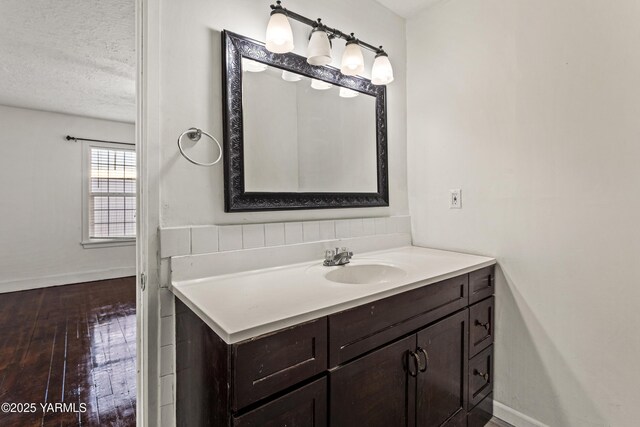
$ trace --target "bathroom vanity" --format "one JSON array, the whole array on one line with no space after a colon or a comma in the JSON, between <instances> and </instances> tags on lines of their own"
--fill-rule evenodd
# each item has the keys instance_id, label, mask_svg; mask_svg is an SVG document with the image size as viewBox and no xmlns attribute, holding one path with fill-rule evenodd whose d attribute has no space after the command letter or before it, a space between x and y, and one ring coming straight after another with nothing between
<instances>
[{"instance_id":1,"label":"bathroom vanity","mask_svg":"<svg viewBox=\"0 0 640 427\"><path fill-rule=\"evenodd\" d=\"M412 247L369 254L347 266L329 268L310 263L172 284L176 296L176 331L177 425L261 426L483 426L492 416L494 313L494 259ZM386 267L397 268L406 274L387 274ZM370 266L379 268L372 276ZM334 281L327 280L333 270ZM309 298L302 304L305 292Z\"/></svg>"}]
</instances>

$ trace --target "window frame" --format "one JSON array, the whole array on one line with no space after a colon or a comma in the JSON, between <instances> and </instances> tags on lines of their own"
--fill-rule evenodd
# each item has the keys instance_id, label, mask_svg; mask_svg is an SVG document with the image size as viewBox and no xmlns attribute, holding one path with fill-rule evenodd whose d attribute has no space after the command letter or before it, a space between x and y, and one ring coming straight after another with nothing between
<instances>
[{"instance_id":1,"label":"window frame","mask_svg":"<svg viewBox=\"0 0 640 427\"><path fill-rule=\"evenodd\" d=\"M89 142L85 141L83 145L82 166L82 235L81 244L85 249L111 247L128 246L136 245L136 237L106 238L91 238L89 231L89 220L90 216L89 207L90 197L91 161L91 149L96 147L99 148L105 148L115 150L124 150L136 152L135 144L127 144L125 149L122 144L103 142ZM136 190L137 188L137 176L136 178ZM138 195L136 192L136 200ZM136 228L136 236L138 231Z\"/></svg>"}]
</instances>

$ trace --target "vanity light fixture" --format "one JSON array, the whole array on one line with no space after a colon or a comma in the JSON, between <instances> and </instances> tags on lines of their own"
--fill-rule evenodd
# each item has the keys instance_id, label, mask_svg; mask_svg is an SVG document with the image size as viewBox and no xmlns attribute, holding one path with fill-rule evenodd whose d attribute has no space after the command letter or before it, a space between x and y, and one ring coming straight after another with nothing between
<instances>
[{"instance_id":1,"label":"vanity light fixture","mask_svg":"<svg viewBox=\"0 0 640 427\"><path fill-rule=\"evenodd\" d=\"M312 31L307 50L307 62L311 65L320 66L329 64L332 60L331 53L331 43L327 33L320 24L315 28Z\"/></svg>"},{"instance_id":2,"label":"vanity light fixture","mask_svg":"<svg viewBox=\"0 0 640 427\"><path fill-rule=\"evenodd\" d=\"M364 69L364 60L362 50L352 32L350 39L347 42L342 58L341 65L341 69L342 74L351 76L361 74Z\"/></svg>"},{"instance_id":3,"label":"vanity light fixture","mask_svg":"<svg viewBox=\"0 0 640 427\"><path fill-rule=\"evenodd\" d=\"M276 7L272 6L272 10L266 33L266 48L273 53L286 53L291 52L294 48L292 29L288 20L286 10L280 6L278 1L278 6Z\"/></svg>"},{"instance_id":4,"label":"vanity light fixture","mask_svg":"<svg viewBox=\"0 0 640 427\"><path fill-rule=\"evenodd\" d=\"M312 27L312 31L307 51L307 62L312 65L319 66L328 65L331 61L331 40L336 39L342 39L347 41L340 69L342 74L350 76L361 74L364 69L364 60L362 52L362 47L377 54L371 72L371 82L375 85L385 85L393 81L393 70L387 54L381 46L376 47L355 37L353 33L347 34L337 29L325 26L319 18L315 21L284 8L279 0L275 4L270 6L272 10L266 34L266 49L274 53L287 53L293 51L293 35L288 19L290 18Z\"/></svg>"},{"instance_id":5,"label":"vanity light fixture","mask_svg":"<svg viewBox=\"0 0 640 427\"><path fill-rule=\"evenodd\" d=\"M330 83L316 79L312 79L311 86L313 89L320 90L326 90L331 88L333 86Z\"/></svg>"},{"instance_id":6,"label":"vanity light fixture","mask_svg":"<svg viewBox=\"0 0 640 427\"><path fill-rule=\"evenodd\" d=\"M376 85L385 85L392 82L394 79L392 67L390 62L386 53L382 51L376 55L372 69L372 83Z\"/></svg>"},{"instance_id":7,"label":"vanity light fixture","mask_svg":"<svg viewBox=\"0 0 640 427\"><path fill-rule=\"evenodd\" d=\"M341 87L339 92L339 96L345 98L353 98L359 95L360 94L356 91L349 89L350 88Z\"/></svg>"}]
</instances>

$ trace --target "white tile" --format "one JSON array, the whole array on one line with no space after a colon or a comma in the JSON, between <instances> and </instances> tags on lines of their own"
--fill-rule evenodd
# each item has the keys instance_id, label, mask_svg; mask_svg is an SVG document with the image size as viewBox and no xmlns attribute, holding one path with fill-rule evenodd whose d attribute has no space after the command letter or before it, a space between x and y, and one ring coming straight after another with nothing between
<instances>
[{"instance_id":1,"label":"white tile","mask_svg":"<svg viewBox=\"0 0 640 427\"><path fill-rule=\"evenodd\" d=\"M191 249L190 230L188 227L181 227L179 228L166 228L160 229L160 254L161 258L167 258L173 256L190 254Z\"/></svg>"},{"instance_id":2,"label":"white tile","mask_svg":"<svg viewBox=\"0 0 640 427\"><path fill-rule=\"evenodd\" d=\"M160 332L161 336L160 346L165 346L174 343L175 336L174 323L174 316L170 316L166 317L161 317L161 330Z\"/></svg>"},{"instance_id":3,"label":"white tile","mask_svg":"<svg viewBox=\"0 0 640 427\"><path fill-rule=\"evenodd\" d=\"M312 221L308 222L303 222L303 238L304 242L312 242L320 240L320 223L316 221Z\"/></svg>"},{"instance_id":4,"label":"white tile","mask_svg":"<svg viewBox=\"0 0 640 427\"><path fill-rule=\"evenodd\" d=\"M160 267L159 282L160 288L167 288L170 280L171 271L170 266L170 258L165 258L160 260Z\"/></svg>"},{"instance_id":5,"label":"white tile","mask_svg":"<svg viewBox=\"0 0 640 427\"><path fill-rule=\"evenodd\" d=\"M293 222L289 223L285 223L285 240L286 244L294 244L303 242L303 230L301 222Z\"/></svg>"},{"instance_id":6,"label":"white tile","mask_svg":"<svg viewBox=\"0 0 640 427\"><path fill-rule=\"evenodd\" d=\"M319 224L320 240L328 240L335 239L335 225L334 221L321 221Z\"/></svg>"},{"instance_id":7,"label":"white tile","mask_svg":"<svg viewBox=\"0 0 640 427\"><path fill-rule=\"evenodd\" d=\"M387 223L387 232L390 233L398 233L399 231L399 222L398 217L389 217Z\"/></svg>"},{"instance_id":8,"label":"white tile","mask_svg":"<svg viewBox=\"0 0 640 427\"><path fill-rule=\"evenodd\" d=\"M159 289L160 305L160 313L161 317L173 316L174 312L174 296L172 292L167 289Z\"/></svg>"},{"instance_id":9,"label":"white tile","mask_svg":"<svg viewBox=\"0 0 640 427\"><path fill-rule=\"evenodd\" d=\"M161 407L161 427L175 427L176 423L174 405L170 403L169 405L165 405Z\"/></svg>"},{"instance_id":10,"label":"white tile","mask_svg":"<svg viewBox=\"0 0 640 427\"><path fill-rule=\"evenodd\" d=\"M270 223L265 225L265 246L279 246L285 244L285 227L283 223Z\"/></svg>"},{"instance_id":11,"label":"white tile","mask_svg":"<svg viewBox=\"0 0 640 427\"><path fill-rule=\"evenodd\" d=\"M360 218L356 219L349 220L350 233L350 237L360 237L364 236L363 220Z\"/></svg>"},{"instance_id":12,"label":"white tile","mask_svg":"<svg viewBox=\"0 0 640 427\"><path fill-rule=\"evenodd\" d=\"M218 231L219 235L219 251L226 251L237 250L242 249L243 245L242 230L242 226L238 225L232 226L223 226L219 227Z\"/></svg>"},{"instance_id":13,"label":"white tile","mask_svg":"<svg viewBox=\"0 0 640 427\"><path fill-rule=\"evenodd\" d=\"M365 218L362 220L363 224L363 233L366 237L367 236L375 235L375 222L373 218Z\"/></svg>"},{"instance_id":14,"label":"white tile","mask_svg":"<svg viewBox=\"0 0 640 427\"><path fill-rule=\"evenodd\" d=\"M263 247L265 246L265 230L263 224L250 224L242 226L243 242L243 248L247 249Z\"/></svg>"},{"instance_id":15,"label":"white tile","mask_svg":"<svg viewBox=\"0 0 640 427\"><path fill-rule=\"evenodd\" d=\"M410 216L394 216L389 218L388 227L390 233L410 233L411 229L410 220Z\"/></svg>"},{"instance_id":16,"label":"white tile","mask_svg":"<svg viewBox=\"0 0 640 427\"><path fill-rule=\"evenodd\" d=\"M174 345L169 345L161 347L160 352L160 377L170 374L174 373L174 357L175 349Z\"/></svg>"},{"instance_id":17,"label":"white tile","mask_svg":"<svg viewBox=\"0 0 640 427\"><path fill-rule=\"evenodd\" d=\"M411 233L411 217L409 216L403 216L399 218L401 219L400 220L398 228L399 232L406 233Z\"/></svg>"},{"instance_id":18,"label":"white tile","mask_svg":"<svg viewBox=\"0 0 640 427\"><path fill-rule=\"evenodd\" d=\"M174 400L173 397L174 376L175 375L172 374L161 377L160 381L161 397L160 401L161 406L172 404Z\"/></svg>"},{"instance_id":19,"label":"white tile","mask_svg":"<svg viewBox=\"0 0 640 427\"><path fill-rule=\"evenodd\" d=\"M335 222L335 237L338 238L346 238L351 237L351 231L350 224L349 220L338 220L336 221Z\"/></svg>"},{"instance_id":20,"label":"white tile","mask_svg":"<svg viewBox=\"0 0 640 427\"><path fill-rule=\"evenodd\" d=\"M200 227L191 227L191 254L201 254L218 252L218 226L200 226Z\"/></svg>"},{"instance_id":21,"label":"white tile","mask_svg":"<svg viewBox=\"0 0 640 427\"><path fill-rule=\"evenodd\" d=\"M376 218L374 219L375 227L375 234L379 235L386 234L387 234L387 224L388 220L385 216L380 218Z\"/></svg>"}]
</instances>

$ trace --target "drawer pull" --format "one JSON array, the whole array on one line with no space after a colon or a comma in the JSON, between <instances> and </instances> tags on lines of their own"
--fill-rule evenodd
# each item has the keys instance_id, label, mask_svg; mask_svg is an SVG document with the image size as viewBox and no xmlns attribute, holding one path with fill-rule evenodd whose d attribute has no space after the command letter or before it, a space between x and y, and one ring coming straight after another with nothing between
<instances>
[{"instance_id":1,"label":"drawer pull","mask_svg":"<svg viewBox=\"0 0 640 427\"><path fill-rule=\"evenodd\" d=\"M474 375L482 377L486 382L489 382L490 377L488 373L483 373L476 369L474 369Z\"/></svg>"},{"instance_id":2,"label":"drawer pull","mask_svg":"<svg viewBox=\"0 0 640 427\"><path fill-rule=\"evenodd\" d=\"M490 331L490 322L483 323L476 319L475 321L475 325L478 326L485 328L485 330Z\"/></svg>"},{"instance_id":3,"label":"drawer pull","mask_svg":"<svg viewBox=\"0 0 640 427\"><path fill-rule=\"evenodd\" d=\"M425 358L425 362L423 370L421 367L420 372L426 372L428 368L429 362L429 358L428 354L426 350L418 346L417 351L422 353L423 354Z\"/></svg>"},{"instance_id":4,"label":"drawer pull","mask_svg":"<svg viewBox=\"0 0 640 427\"><path fill-rule=\"evenodd\" d=\"M412 377L416 377L419 372L421 372L421 365L419 357L416 352L410 351L408 352L409 356L413 359L414 363L415 369L413 372L410 367L410 363L408 363L408 372Z\"/></svg>"}]
</instances>

